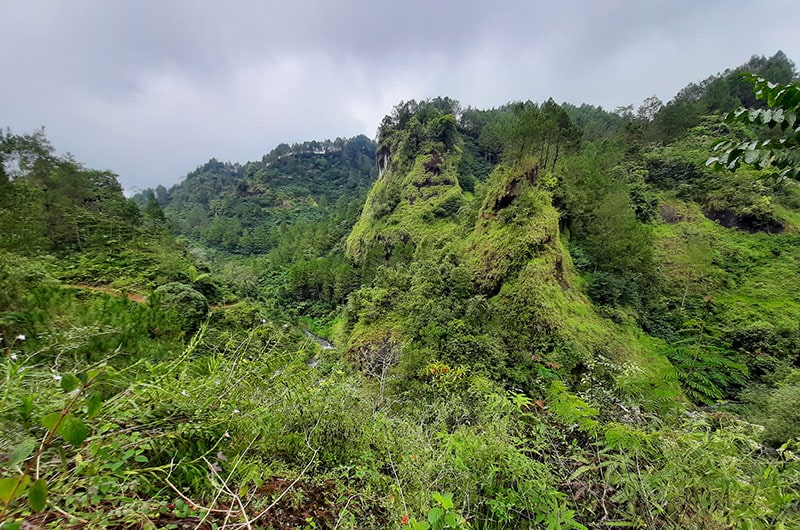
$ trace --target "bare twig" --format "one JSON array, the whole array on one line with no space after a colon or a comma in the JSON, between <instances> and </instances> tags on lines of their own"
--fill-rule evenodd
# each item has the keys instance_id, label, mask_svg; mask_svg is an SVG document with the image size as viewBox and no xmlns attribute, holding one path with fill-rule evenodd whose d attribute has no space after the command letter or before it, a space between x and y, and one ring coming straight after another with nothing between
<instances>
[{"instance_id":1,"label":"bare twig","mask_svg":"<svg viewBox=\"0 0 800 530\"><path fill-rule=\"evenodd\" d=\"M214 476L221 482L221 490L223 490L235 500L239 506L242 518L245 522L245 526L248 530L252 530L251 526L248 522L248 516L244 506L241 501L241 498L230 489L225 480L219 474L213 464L204 457L203 459L206 463Z\"/></svg>"},{"instance_id":2,"label":"bare twig","mask_svg":"<svg viewBox=\"0 0 800 530\"><path fill-rule=\"evenodd\" d=\"M392 458L391 451L387 449L387 452L389 459L390 466L392 470L401 498L404 508L404 513L408 513L408 509L404 495L402 487L394 464Z\"/></svg>"},{"instance_id":3,"label":"bare twig","mask_svg":"<svg viewBox=\"0 0 800 530\"><path fill-rule=\"evenodd\" d=\"M229 481L232 477L236 469L243 459L246 454L250 449L258 437L257 434L251 441L248 445L244 452L240 454L236 462L231 470L228 474L227 480ZM196 528L198 528L204 523L208 516L207 512L198 524ZM219 498L221 491L218 491L213 500L211 506L215 504ZM247 516L244 512L244 508L241 504L239 501L239 504L242 509L245 522L247 520ZM208 465L208 462L203 455L203 459ZM216 469L215 471L212 466L212 470L216 475ZM227 522L227 516L226 519Z\"/></svg>"},{"instance_id":4,"label":"bare twig","mask_svg":"<svg viewBox=\"0 0 800 530\"><path fill-rule=\"evenodd\" d=\"M222 513L229 514L231 510L229 508L228 510L216 509L205 507L197 503L185 495L173 484L172 484L168 478L164 478L165 482L188 504L193 508L200 510L203 510L214 513Z\"/></svg>"},{"instance_id":5,"label":"bare twig","mask_svg":"<svg viewBox=\"0 0 800 530\"><path fill-rule=\"evenodd\" d=\"M315 425L306 437L306 445L313 450L313 454L308 462L300 473L268 507L263 510L253 518L240 525L236 526L240 528L244 527L248 528L259 519L265 515L280 502L280 501L300 480L315 461L320 448L313 449L310 444L310 437L316 430L321 420L322 416L320 414Z\"/></svg>"},{"instance_id":6,"label":"bare twig","mask_svg":"<svg viewBox=\"0 0 800 530\"><path fill-rule=\"evenodd\" d=\"M345 505L340 512L339 516L333 530L335 530L338 528L348 508L351 501L355 498L361 496L361 493L355 493L349 497Z\"/></svg>"}]
</instances>

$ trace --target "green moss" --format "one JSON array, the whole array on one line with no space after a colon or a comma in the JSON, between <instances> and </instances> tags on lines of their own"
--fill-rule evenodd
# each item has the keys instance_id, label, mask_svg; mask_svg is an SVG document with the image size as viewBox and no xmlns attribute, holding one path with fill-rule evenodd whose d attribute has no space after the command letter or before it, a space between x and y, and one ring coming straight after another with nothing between
<instances>
[{"instance_id":1,"label":"green moss","mask_svg":"<svg viewBox=\"0 0 800 530\"><path fill-rule=\"evenodd\" d=\"M379 248L389 257L396 246L411 243L420 248L440 248L443 241L448 239L457 228L455 216L465 200L457 178L457 168L460 158L460 150L455 150L444 155L437 153L418 155L409 171L390 169L378 180L368 195L362 214L347 240L346 249L348 257L361 263L372 249Z\"/></svg>"},{"instance_id":2,"label":"green moss","mask_svg":"<svg viewBox=\"0 0 800 530\"><path fill-rule=\"evenodd\" d=\"M552 207L549 193L535 187L535 176L538 172L538 166L532 161L516 166L499 166L491 177L488 190L473 231L467 239L465 251L465 260L475 272L475 282L479 290L488 294L496 293L504 281L510 278L532 259L549 250L557 254L551 270L553 279L561 283L565 282L563 261L565 254L558 241L558 212Z\"/></svg>"},{"instance_id":3,"label":"green moss","mask_svg":"<svg viewBox=\"0 0 800 530\"><path fill-rule=\"evenodd\" d=\"M697 207L684 203L670 202L689 215L683 215L684 220L672 224L662 223L656 230L662 270L670 281L669 287L677 297L683 290L689 298L709 296L713 299L715 318L725 326L737 326L755 320L765 320L782 329L796 329L800 310L800 293L796 288L796 278L800 265L800 236L792 233L774 234L750 233L734 228L725 228L705 218Z\"/></svg>"}]
</instances>

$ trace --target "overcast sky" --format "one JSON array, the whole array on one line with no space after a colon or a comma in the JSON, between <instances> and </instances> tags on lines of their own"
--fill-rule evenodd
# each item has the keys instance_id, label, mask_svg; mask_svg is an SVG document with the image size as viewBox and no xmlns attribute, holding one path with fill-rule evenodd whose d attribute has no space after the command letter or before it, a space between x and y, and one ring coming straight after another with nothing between
<instances>
[{"instance_id":1,"label":"overcast sky","mask_svg":"<svg viewBox=\"0 0 800 530\"><path fill-rule=\"evenodd\" d=\"M246 0L214 1L0 0L0 125L20 134L44 126L58 151L69 152L90 167L114 170L128 191L159 184L172 185L208 158L244 162L257 159L280 143L375 134L380 119L400 100L446 95L478 108L497 106L511 100L588 102L612 110L656 94L665 102L688 83L744 62L753 54L770 56L780 48L793 60L800 63L800 1L772 0L759 7L751 0L704 0L464 1Z\"/></svg>"}]
</instances>

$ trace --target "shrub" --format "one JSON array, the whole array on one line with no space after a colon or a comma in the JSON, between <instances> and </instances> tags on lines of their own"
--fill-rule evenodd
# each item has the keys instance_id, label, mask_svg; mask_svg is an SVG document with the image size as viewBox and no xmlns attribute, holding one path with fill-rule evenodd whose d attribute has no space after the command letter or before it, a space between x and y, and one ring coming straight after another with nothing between
<instances>
[{"instance_id":1,"label":"shrub","mask_svg":"<svg viewBox=\"0 0 800 530\"><path fill-rule=\"evenodd\" d=\"M209 312L209 305L205 296L188 285L176 281L157 287L150 299L151 305L163 311L169 312L181 331L190 332L197 330Z\"/></svg>"}]
</instances>

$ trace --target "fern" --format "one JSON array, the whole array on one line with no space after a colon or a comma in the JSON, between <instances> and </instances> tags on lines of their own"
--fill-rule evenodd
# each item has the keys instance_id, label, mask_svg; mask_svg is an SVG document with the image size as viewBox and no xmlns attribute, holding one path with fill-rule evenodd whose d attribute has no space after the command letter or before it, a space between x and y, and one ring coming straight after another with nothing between
<instances>
[{"instance_id":1,"label":"fern","mask_svg":"<svg viewBox=\"0 0 800 530\"><path fill-rule=\"evenodd\" d=\"M600 425L598 421L594 418L599 414L599 410L591 407L584 401L573 393L569 392L563 382L559 381L553 381L548 392L548 397L550 405L550 410L556 414L559 418L567 424L576 424L581 431L594 435L597 435Z\"/></svg>"},{"instance_id":2,"label":"fern","mask_svg":"<svg viewBox=\"0 0 800 530\"><path fill-rule=\"evenodd\" d=\"M748 372L746 366L730 358L728 350L718 347L704 347L679 345L668 350L666 354L676 369L679 381L690 399L707 404L711 404L723 398L729 387L741 385L745 382Z\"/></svg>"}]
</instances>

